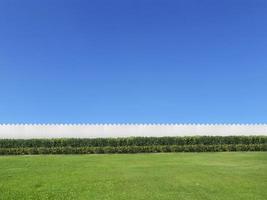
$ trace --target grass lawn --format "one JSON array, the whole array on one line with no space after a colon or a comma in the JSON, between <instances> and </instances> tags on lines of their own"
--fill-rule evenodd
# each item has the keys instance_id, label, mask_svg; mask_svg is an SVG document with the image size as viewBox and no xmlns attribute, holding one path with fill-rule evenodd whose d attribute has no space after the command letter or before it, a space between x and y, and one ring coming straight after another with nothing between
<instances>
[{"instance_id":1,"label":"grass lawn","mask_svg":"<svg viewBox=\"0 0 267 200\"><path fill-rule=\"evenodd\" d=\"M159 200L171 199L180 200L192 200L196 199L211 200L229 200L233 199L240 200L267 200L267 152L232 152L226 153L178 153L148 154L78 155L47 155L25 156L0 156L0 199L12 199L16 200L25 199L58 199L67 200L65 199L112 200L128 199Z\"/></svg>"}]
</instances>

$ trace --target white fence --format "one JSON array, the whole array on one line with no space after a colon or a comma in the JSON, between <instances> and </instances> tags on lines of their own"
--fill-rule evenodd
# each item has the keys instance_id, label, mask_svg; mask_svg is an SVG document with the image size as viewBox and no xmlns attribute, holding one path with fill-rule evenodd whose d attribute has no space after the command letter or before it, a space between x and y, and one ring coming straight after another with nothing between
<instances>
[{"instance_id":1,"label":"white fence","mask_svg":"<svg viewBox=\"0 0 267 200\"><path fill-rule=\"evenodd\" d=\"M0 127L0 139L7 138L14 139L43 138L92 138L115 137L147 136L154 136L158 137L165 136L183 136L204 135L217 136L240 135L267 135L267 124L2 124Z\"/></svg>"}]
</instances>

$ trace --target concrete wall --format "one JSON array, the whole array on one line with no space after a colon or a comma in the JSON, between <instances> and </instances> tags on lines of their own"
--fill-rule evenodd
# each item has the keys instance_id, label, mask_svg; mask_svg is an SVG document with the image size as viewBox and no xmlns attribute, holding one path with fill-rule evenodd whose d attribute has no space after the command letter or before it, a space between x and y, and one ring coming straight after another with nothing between
<instances>
[{"instance_id":1,"label":"concrete wall","mask_svg":"<svg viewBox=\"0 0 267 200\"><path fill-rule=\"evenodd\" d=\"M221 136L234 135L267 135L267 124L2 124L0 127L0 138L14 138L18 139L37 138L87 138L110 137L119 137L142 136L182 136L205 135L217 135Z\"/></svg>"}]
</instances>

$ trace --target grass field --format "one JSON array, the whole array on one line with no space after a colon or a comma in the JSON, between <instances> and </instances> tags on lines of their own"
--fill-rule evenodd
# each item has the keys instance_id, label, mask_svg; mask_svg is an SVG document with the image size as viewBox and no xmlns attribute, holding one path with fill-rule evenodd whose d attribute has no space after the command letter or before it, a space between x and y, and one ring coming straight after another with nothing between
<instances>
[{"instance_id":1,"label":"grass field","mask_svg":"<svg viewBox=\"0 0 267 200\"><path fill-rule=\"evenodd\" d=\"M267 200L267 153L263 152L252 152L248 153L230 152L228 153L175 153L153 154L134 154L92 155L58 155L24 156L0 156L0 199L12 199L16 200L25 199L62 199L115 200L126 199L163 200L167 199L192 200L196 199L211 200L229 200L233 199L240 200Z\"/></svg>"}]
</instances>

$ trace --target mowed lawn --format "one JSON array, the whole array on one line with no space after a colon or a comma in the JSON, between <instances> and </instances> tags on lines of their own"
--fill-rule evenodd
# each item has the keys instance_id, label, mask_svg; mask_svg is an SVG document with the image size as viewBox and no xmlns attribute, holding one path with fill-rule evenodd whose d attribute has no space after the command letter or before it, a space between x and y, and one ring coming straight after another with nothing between
<instances>
[{"instance_id":1,"label":"mowed lawn","mask_svg":"<svg viewBox=\"0 0 267 200\"><path fill-rule=\"evenodd\" d=\"M267 152L226 152L224 153L178 153L148 154L76 155L47 155L25 156L0 156L0 199L12 199L16 200L25 199L58 199L67 200L65 199L112 200L128 199L159 200L171 199L180 200L209 200L229 200L233 199L240 200L267 200Z\"/></svg>"}]
</instances>

